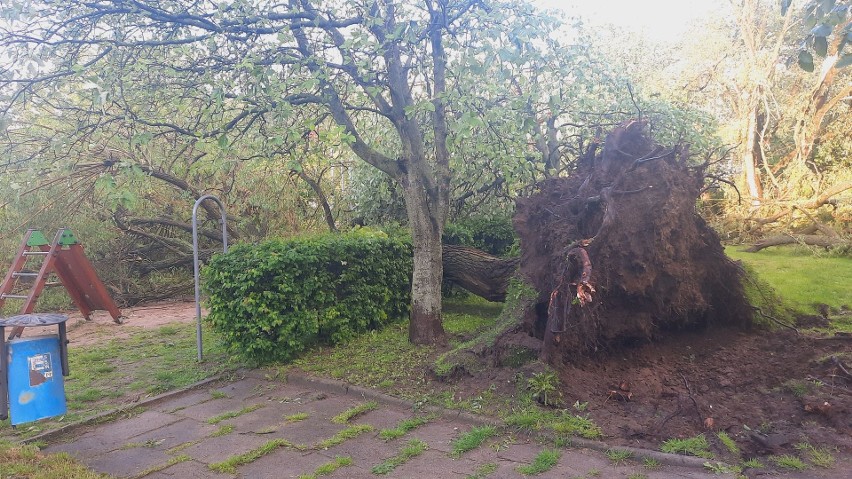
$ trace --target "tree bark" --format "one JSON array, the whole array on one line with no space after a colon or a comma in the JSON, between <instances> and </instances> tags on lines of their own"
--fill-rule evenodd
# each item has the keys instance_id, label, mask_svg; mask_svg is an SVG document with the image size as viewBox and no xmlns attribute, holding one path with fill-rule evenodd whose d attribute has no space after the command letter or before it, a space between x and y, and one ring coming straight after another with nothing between
<instances>
[{"instance_id":1,"label":"tree bark","mask_svg":"<svg viewBox=\"0 0 852 479\"><path fill-rule=\"evenodd\" d=\"M444 225L430 213L429 198L421 185L404 184L403 191L412 234L413 260L411 299L411 311L409 327L409 341L415 344L442 344L445 340L445 334L442 323L442 307L441 288L443 276L442 251L441 237Z\"/></svg>"},{"instance_id":2,"label":"tree bark","mask_svg":"<svg viewBox=\"0 0 852 479\"><path fill-rule=\"evenodd\" d=\"M452 281L471 293L491 301L501 302L505 300L509 282L519 264L519 258L502 259L473 248L455 245L443 245L443 261L444 279Z\"/></svg>"}]
</instances>

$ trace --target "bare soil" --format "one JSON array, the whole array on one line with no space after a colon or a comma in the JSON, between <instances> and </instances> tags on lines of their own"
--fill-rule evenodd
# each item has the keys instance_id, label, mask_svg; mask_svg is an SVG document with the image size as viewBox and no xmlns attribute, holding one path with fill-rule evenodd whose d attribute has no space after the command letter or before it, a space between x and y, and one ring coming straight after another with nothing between
<instances>
[{"instance_id":1,"label":"bare soil","mask_svg":"<svg viewBox=\"0 0 852 479\"><path fill-rule=\"evenodd\" d=\"M75 346L95 344L106 339L117 339L130 337L135 329L155 329L168 324L194 322L196 321L195 301L174 301L168 302L153 303L121 309L122 315L122 324L115 323L106 311L94 311L91 320L86 321L77 310L63 312L69 317L67 333L69 341ZM34 336L42 334L55 334L55 326L46 328L29 328L25 330L24 336Z\"/></svg>"},{"instance_id":2,"label":"bare soil","mask_svg":"<svg viewBox=\"0 0 852 479\"><path fill-rule=\"evenodd\" d=\"M820 340L787 331L756 333L720 329L701 332L677 334L656 343L628 349L606 359L588 358L559 369L567 402L588 402L591 416L616 443L657 448L664 439L690 437L705 432L710 437L722 430L736 440L746 457L791 451L798 442L806 441L814 445L831 445L849 453L852 449L852 378L844 375L830 358L850 357L852 342L840 340Z\"/></svg>"}]
</instances>

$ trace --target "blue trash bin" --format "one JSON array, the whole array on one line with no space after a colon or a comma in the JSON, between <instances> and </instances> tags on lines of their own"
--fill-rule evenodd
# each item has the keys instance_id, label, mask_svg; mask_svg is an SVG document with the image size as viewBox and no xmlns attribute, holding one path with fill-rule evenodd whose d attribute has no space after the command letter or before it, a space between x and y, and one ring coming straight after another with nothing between
<instances>
[{"instance_id":1,"label":"blue trash bin","mask_svg":"<svg viewBox=\"0 0 852 479\"><path fill-rule=\"evenodd\" d=\"M10 340L6 345L8 354L8 395L11 424L16 425L65 414L67 410L63 379L59 336L49 335Z\"/></svg>"}]
</instances>

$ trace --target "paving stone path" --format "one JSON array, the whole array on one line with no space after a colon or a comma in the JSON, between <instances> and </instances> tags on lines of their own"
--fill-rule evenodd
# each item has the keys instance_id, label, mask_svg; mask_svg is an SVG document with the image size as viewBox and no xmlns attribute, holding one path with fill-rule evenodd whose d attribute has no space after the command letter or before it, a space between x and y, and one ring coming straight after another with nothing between
<instances>
[{"instance_id":1,"label":"paving stone path","mask_svg":"<svg viewBox=\"0 0 852 479\"><path fill-rule=\"evenodd\" d=\"M315 387L306 382L272 380L253 373L227 384L217 383L176 394L145 407L143 412L100 425L82 427L51 442L46 452L68 452L94 470L121 478L252 478L297 478L301 476L339 478L523 478L517 468L530 464L543 450L555 448L522 435L502 434L487 441L480 447L455 457L451 455L453 441L476 426L469 420L448 415L434 416L427 422L394 439L384 441L379 434L381 430L397 427L402 420L425 416L400 401L380 401L370 405L374 408L347 420L339 416L375 399L350 390ZM717 475L701 469L667 465L650 471L637 461L614 465L603 452L570 447L558 449L560 457L555 467L536 476L543 478L719 478L733 475ZM408 445L421 446L425 443L425 451L406 460L402 451ZM374 467L393 459L397 465L382 476L373 472ZM328 471L337 459L339 468L325 475L317 474Z\"/></svg>"}]
</instances>

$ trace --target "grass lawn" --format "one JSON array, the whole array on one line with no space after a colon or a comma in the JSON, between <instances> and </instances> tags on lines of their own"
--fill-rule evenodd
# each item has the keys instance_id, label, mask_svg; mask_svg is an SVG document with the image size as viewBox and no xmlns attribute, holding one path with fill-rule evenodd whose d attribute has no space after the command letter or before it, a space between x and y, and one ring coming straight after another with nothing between
<instances>
[{"instance_id":1,"label":"grass lawn","mask_svg":"<svg viewBox=\"0 0 852 479\"><path fill-rule=\"evenodd\" d=\"M11 428L8 420L0 421L0 439L28 438L68 423L84 419L157 394L183 387L236 367L226 355L220 342L208 332L205 343L205 361L199 364L196 360L195 324L165 325L157 329L146 329L124 326L131 331L128 338L106 339L100 344L75 347L73 341L69 346L69 364L71 375L65 378L65 384L68 412L65 416L22 425L15 429Z\"/></svg>"},{"instance_id":2,"label":"grass lawn","mask_svg":"<svg viewBox=\"0 0 852 479\"><path fill-rule=\"evenodd\" d=\"M842 257L818 257L799 251L794 247L779 247L766 249L756 253L743 252L744 246L731 246L726 248L726 252L731 258L742 261L756 270L762 280L770 284L793 307L805 313L816 313L816 305L825 304L834 309L842 307L852 308L852 258Z\"/></svg>"}]
</instances>

